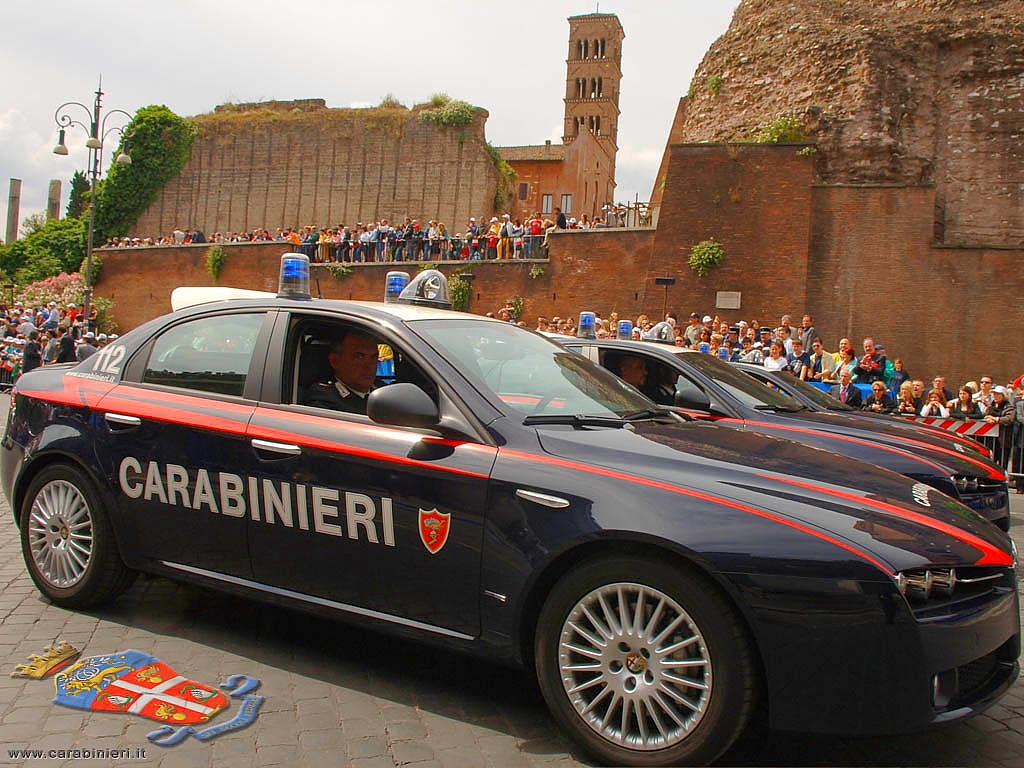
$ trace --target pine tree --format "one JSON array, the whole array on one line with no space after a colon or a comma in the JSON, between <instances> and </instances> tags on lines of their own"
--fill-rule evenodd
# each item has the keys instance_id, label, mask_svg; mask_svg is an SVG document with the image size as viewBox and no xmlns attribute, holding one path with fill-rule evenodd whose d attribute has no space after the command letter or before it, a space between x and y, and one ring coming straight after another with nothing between
<instances>
[{"instance_id":1,"label":"pine tree","mask_svg":"<svg viewBox=\"0 0 1024 768\"><path fill-rule=\"evenodd\" d=\"M70 218L76 218L83 215L87 207L90 196L89 191L90 184L85 173L79 170L75 172L71 180L69 199L66 211L66 216Z\"/></svg>"}]
</instances>

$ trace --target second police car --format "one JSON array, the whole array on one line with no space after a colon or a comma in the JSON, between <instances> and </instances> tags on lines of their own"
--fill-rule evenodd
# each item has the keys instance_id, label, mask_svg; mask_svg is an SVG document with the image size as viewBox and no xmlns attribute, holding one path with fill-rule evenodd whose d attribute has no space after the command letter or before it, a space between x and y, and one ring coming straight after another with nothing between
<instances>
[{"instance_id":1,"label":"second police car","mask_svg":"<svg viewBox=\"0 0 1024 768\"><path fill-rule=\"evenodd\" d=\"M1018 676L1019 628L1014 554L1008 536L960 503L904 476L788 441L719 426L666 411L588 360L515 325L416 304L445 302L446 284L439 272L424 271L402 292L409 304L310 300L302 291L300 261L298 289L283 297L253 296L191 306L141 326L77 366L48 366L19 380L0 455L0 477L15 514L28 571L41 592L58 605L81 609L113 599L142 571L366 623L471 654L531 667L555 719L591 756L618 765L673 765L712 762L739 736L757 710L779 729L859 734L897 733L969 717L996 701ZM367 398L367 416L302 405L301 392L326 374L331 341L352 330L371 335L393 364Z\"/></svg>"},{"instance_id":2,"label":"second police car","mask_svg":"<svg viewBox=\"0 0 1024 768\"><path fill-rule=\"evenodd\" d=\"M890 419L855 417L836 412L813 411L793 398L717 357L659 342L575 337L554 337L566 347L619 374L624 358L638 358L644 362L646 378L640 389L661 405L677 404L696 417L802 443L891 469L958 499L1007 532L1010 524L1007 474L987 457L985 449L964 446L966 439Z\"/></svg>"}]
</instances>

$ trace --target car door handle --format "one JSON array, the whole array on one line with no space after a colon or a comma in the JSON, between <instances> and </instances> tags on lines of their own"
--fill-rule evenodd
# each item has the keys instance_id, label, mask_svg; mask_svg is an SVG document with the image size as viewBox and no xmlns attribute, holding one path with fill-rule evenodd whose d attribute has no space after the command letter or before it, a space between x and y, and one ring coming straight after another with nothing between
<instances>
[{"instance_id":1,"label":"car door handle","mask_svg":"<svg viewBox=\"0 0 1024 768\"><path fill-rule=\"evenodd\" d=\"M527 490L520 488L515 491L515 495L520 498L545 506L558 509L569 507L570 503L567 499Z\"/></svg>"},{"instance_id":2,"label":"car door handle","mask_svg":"<svg viewBox=\"0 0 1024 768\"><path fill-rule=\"evenodd\" d=\"M263 451L293 456L301 455L302 450L299 445L274 442L257 439L252 439L251 442L253 448L259 451Z\"/></svg>"},{"instance_id":3,"label":"car door handle","mask_svg":"<svg viewBox=\"0 0 1024 768\"><path fill-rule=\"evenodd\" d=\"M139 417L109 412L103 414L106 421L111 428L136 427L141 426L142 421Z\"/></svg>"}]
</instances>

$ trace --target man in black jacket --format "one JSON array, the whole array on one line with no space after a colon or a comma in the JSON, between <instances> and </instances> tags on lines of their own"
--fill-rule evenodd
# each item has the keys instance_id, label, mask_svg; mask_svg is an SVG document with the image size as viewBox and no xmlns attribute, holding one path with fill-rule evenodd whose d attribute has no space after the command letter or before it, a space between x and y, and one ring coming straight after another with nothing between
<instances>
[{"instance_id":1,"label":"man in black jacket","mask_svg":"<svg viewBox=\"0 0 1024 768\"><path fill-rule=\"evenodd\" d=\"M857 376L858 382L869 383L880 381L884 382L884 377L886 365L886 356L877 351L873 339L867 337L863 343L864 355L858 364L853 370L853 374Z\"/></svg>"},{"instance_id":2,"label":"man in black jacket","mask_svg":"<svg viewBox=\"0 0 1024 768\"><path fill-rule=\"evenodd\" d=\"M22 363L22 373L26 373L42 365L42 350L38 341L39 336L38 331L31 331L28 336L28 340L24 347Z\"/></svg>"},{"instance_id":3,"label":"man in black jacket","mask_svg":"<svg viewBox=\"0 0 1024 768\"><path fill-rule=\"evenodd\" d=\"M76 348L74 336L69 330L58 328L58 332L59 336L57 354L55 362L60 363L76 362Z\"/></svg>"},{"instance_id":4,"label":"man in black jacket","mask_svg":"<svg viewBox=\"0 0 1024 768\"><path fill-rule=\"evenodd\" d=\"M304 392L301 399L303 405L325 408L352 413L366 414L366 399L373 388L378 362L378 346L375 338L357 331L348 331L332 345L328 360L334 375L330 381L312 383Z\"/></svg>"},{"instance_id":5,"label":"man in black jacket","mask_svg":"<svg viewBox=\"0 0 1024 768\"><path fill-rule=\"evenodd\" d=\"M861 410L870 411L876 413L890 414L894 412L896 406L893 399L886 390L884 383L880 381L877 381L872 384L872 394L862 403Z\"/></svg>"}]
</instances>

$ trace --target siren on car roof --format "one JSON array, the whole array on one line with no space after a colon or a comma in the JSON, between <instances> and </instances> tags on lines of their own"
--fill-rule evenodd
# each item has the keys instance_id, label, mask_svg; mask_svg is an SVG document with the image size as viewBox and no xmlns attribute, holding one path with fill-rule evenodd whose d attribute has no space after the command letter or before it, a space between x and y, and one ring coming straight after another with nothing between
<instances>
[{"instance_id":1,"label":"siren on car roof","mask_svg":"<svg viewBox=\"0 0 1024 768\"><path fill-rule=\"evenodd\" d=\"M386 276L386 284L384 301L387 303L394 303L398 301L403 291L410 281L410 276L407 272L401 271L389 271Z\"/></svg>"},{"instance_id":2,"label":"siren on car roof","mask_svg":"<svg viewBox=\"0 0 1024 768\"><path fill-rule=\"evenodd\" d=\"M666 321L661 321L652 327L643 337L644 340L665 343L674 343L674 330L672 324Z\"/></svg>"},{"instance_id":3,"label":"siren on car roof","mask_svg":"<svg viewBox=\"0 0 1024 768\"><path fill-rule=\"evenodd\" d=\"M306 255L297 253L287 253L282 255L281 260L278 298L299 299L310 300L311 296L309 290L309 281L310 273L309 260Z\"/></svg>"},{"instance_id":4,"label":"siren on car roof","mask_svg":"<svg viewBox=\"0 0 1024 768\"><path fill-rule=\"evenodd\" d=\"M447 279L439 270L429 269L421 272L407 284L397 299L398 303L410 304L448 309L452 307Z\"/></svg>"},{"instance_id":5,"label":"siren on car roof","mask_svg":"<svg viewBox=\"0 0 1024 768\"><path fill-rule=\"evenodd\" d=\"M596 339L596 316L595 312L585 311L580 313L577 329L577 336L581 338Z\"/></svg>"}]
</instances>

